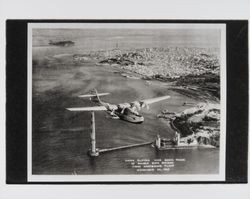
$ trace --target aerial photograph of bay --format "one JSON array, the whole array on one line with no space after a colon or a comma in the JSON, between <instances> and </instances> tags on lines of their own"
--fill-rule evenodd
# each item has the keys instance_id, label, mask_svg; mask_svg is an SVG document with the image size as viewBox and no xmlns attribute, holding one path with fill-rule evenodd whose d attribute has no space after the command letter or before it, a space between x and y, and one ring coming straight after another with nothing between
<instances>
[{"instance_id":1,"label":"aerial photograph of bay","mask_svg":"<svg viewBox=\"0 0 250 199\"><path fill-rule=\"evenodd\" d=\"M217 27L181 24L172 27L148 26L148 24L115 25L103 23L99 28L98 24L75 27L58 27L46 26L32 28L31 43L31 109L31 171L32 175L167 175L215 175L220 173L220 158L222 133L220 129L221 111L221 29Z\"/></svg>"}]
</instances>

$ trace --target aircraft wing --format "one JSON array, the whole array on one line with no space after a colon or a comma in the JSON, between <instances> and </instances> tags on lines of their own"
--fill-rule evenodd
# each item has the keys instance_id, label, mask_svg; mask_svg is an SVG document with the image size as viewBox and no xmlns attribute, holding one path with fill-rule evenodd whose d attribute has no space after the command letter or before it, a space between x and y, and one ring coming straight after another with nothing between
<instances>
[{"instance_id":1,"label":"aircraft wing","mask_svg":"<svg viewBox=\"0 0 250 199\"><path fill-rule=\"evenodd\" d=\"M93 107L80 107L70 108L66 108L67 110L72 111L103 111L107 110L105 106L95 106Z\"/></svg>"},{"instance_id":2,"label":"aircraft wing","mask_svg":"<svg viewBox=\"0 0 250 199\"><path fill-rule=\"evenodd\" d=\"M79 95L78 97L82 98L87 97L96 97L98 95L99 96L103 96L111 94L109 93L100 93L96 94L91 94Z\"/></svg>"},{"instance_id":3,"label":"aircraft wing","mask_svg":"<svg viewBox=\"0 0 250 199\"><path fill-rule=\"evenodd\" d=\"M163 97L159 97L148 99L137 101L132 102L130 103L126 103L118 104L119 107L124 108L137 107L138 109L146 107L148 108L148 105L153 103L157 102L170 98L170 96L161 96Z\"/></svg>"},{"instance_id":4,"label":"aircraft wing","mask_svg":"<svg viewBox=\"0 0 250 199\"><path fill-rule=\"evenodd\" d=\"M148 104L150 104L161 101L167 99L171 98L169 97L171 96L161 96L163 97L158 97L149 99L141 100L140 102Z\"/></svg>"}]
</instances>

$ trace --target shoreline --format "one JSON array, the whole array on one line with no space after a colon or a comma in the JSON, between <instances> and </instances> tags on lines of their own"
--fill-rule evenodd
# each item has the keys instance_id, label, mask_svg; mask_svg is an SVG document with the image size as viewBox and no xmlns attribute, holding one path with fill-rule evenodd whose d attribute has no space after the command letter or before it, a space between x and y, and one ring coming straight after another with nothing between
<instances>
[{"instance_id":1,"label":"shoreline","mask_svg":"<svg viewBox=\"0 0 250 199\"><path fill-rule=\"evenodd\" d=\"M220 121L220 112L218 104L204 103L200 103L200 104L185 110L179 113L171 113L166 111L162 111L162 113L157 115L158 118L163 118L170 121L169 122L170 127L180 135L180 141L185 144L197 143L199 145L210 145L219 149L220 131L219 127Z\"/></svg>"},{"instance_id":2,"label":"shoreline","mask_svg":"<svg viewBox=\"0 0 250 199\"><path fill-rule=\"evenodd\" d=\"M150 82L153 81L159 81L157 82L168 84L168 89L170 89L172 90L188 97L197 99L198 97L201 101L205 102L209 102L208 101L215 103L219 103L220 99L210 93L205 91L210 89L204 89L204 88L191 85L176 85L176 84L178 81L178 79L165 80L163 79L152 77L146 76L141 74L134 71L129 70L122 68L121 68L117 65L105 65L110 67L118 71L114 71L114 73L116 73L122 76L127 78L134 79L139 79L143 80L148 84L150 85ZM100 66L102 65L98 65L96 66ZM126 76L127 73L127 77Z\"/></svg>"},{"instance_id":3,"label":"shoreline","mask_svg":"<svg viewBox=\"0 0 250 199\"><path fill-rule=\"evenodd\" d=\"M92 53L98 58L96 64L99 66L109 66L123 72L131 74L135 77L139 77L144 80L150 81L151 80L155 80L166 83L172 83L173 87L172 89L185 95L189 94L189 97L195 96L203 98L203 101L211 100L219 102L220 96L220 91L219 86L220 80L219 73L220 69L219 60L215 52L212 52L210 48L207 49L201 48L171 47L167 48L156 48L134 49L124 51L118 49L109 51Z\"/></svg>"}]
</instances>

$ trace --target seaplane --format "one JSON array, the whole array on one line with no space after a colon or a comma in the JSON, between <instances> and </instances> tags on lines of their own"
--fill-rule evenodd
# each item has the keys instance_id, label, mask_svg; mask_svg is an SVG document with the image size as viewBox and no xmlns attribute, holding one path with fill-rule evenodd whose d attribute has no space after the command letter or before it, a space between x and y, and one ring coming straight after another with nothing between
<instances>
[{"instance_id":1,"label":"seaplane","mask_svg":"<svg viewBox=\"0 0 250 199\"><path fill-rule=\"evenodd\" d=\"M165 100L170 98L170 96L164 96L148 99L130 102L131 103L112 104L105 102L104 102L100 99L100 95L101 96L109 95L111 93L98 93L96 89L94 89L88 94L83 95L79 95L78 97L83 98L89 98L91 102L97 103L98 106L88 107L82 107L66 108L67 110L72 111L92 111L90 112L99 111L105 111L110 115L112 119L120 119L129 122L139 124L143 122L144 121L144 117L137 112L143 108L145 108L149 109L149 105L160 101Z\"/></svg>"}]
</instances>

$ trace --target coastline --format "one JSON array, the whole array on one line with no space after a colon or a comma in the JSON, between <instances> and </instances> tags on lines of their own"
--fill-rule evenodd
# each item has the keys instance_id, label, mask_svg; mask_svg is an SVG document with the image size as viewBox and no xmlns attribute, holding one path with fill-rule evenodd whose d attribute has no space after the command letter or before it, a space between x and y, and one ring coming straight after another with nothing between
<instances>
[{"instance_id":1,"label":"coastline","mask_svg":"<svg viewBox=\"0 0 250 199\"><path fill-rule=\"evenodd\" d=\"M185 95L197 97L201 98L204 101L211 100L215 102L220 100L220 91L219 87L220 79L219 74L220 68L219 63L218 54L211 50L213 49L176 47L170 47L166 49L160 48L151 48L127 50L121 51L123 50L116 49L108 51L95 52L94 55L98 58L96 64L100 66L109 66L115 68L123 73L131 74L136 78L140 78L147 81L156 80L166 83L170 83L173 85L172 89Z\"/></svg>"}]
</instances>

